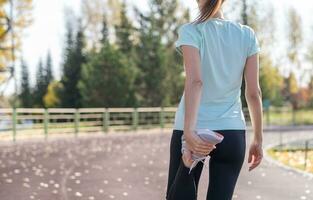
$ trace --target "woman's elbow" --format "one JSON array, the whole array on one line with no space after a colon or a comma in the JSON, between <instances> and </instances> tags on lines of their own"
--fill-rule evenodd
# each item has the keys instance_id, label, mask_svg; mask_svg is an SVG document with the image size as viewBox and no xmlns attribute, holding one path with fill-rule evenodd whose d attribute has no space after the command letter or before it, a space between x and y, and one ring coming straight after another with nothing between
<instances>
[{"instance_id":1,"label":"woman's elbow","mask_svg":"<svg viewBox=\"0 0 313 200\"><path fill-rule=\"evenodd\" d=\"M203 81L200 79L195 79L191 81L192 86L197 87L202 87L203 85Z\"/></svg>"},{"instance_id":2,"label":"woman's elbow","mask_svg":"<svg viewBox=\"0 0 313 200\"><path fill-rule=\"evenodd\" d=\"M255 99L262 98L262 93L261 88L258 88L254 90L253 91L249 90L246 89L245 95L248 99L249 98Z\"/></svg>"}]
</instances>

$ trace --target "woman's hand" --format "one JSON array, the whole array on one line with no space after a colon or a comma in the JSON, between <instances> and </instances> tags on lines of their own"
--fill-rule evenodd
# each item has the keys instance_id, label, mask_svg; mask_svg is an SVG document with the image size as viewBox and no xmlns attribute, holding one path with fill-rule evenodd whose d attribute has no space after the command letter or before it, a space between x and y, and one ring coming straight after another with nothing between
<instances>
[{"instance_id":1,"label":"woman's hand","mask_svg":"<svg viewBox=\"0 0 313 200\"><path fill-rule=\"evenodd\" d=\"M183 152L182 158L183 162L186 167L190 168L194 160L192 158L192 154L190 150L186 148L185 150L184 148L184 154Z\"/></svg>"},{"instance_id":2,"label":"woman's hand","mask_svg":"<svg viewBox=\"0 0 313 200\"><path fill-rule=\"evenodd\" d=\"M249 152L248 163L252 163L249 167L249 171L253 170L255 168L260 164L263 157L263 155L262 142L258 140L254 139L250 146Z\"/></svg>"},{"instance_id":3,"label":"woman's hand","mask_svg":"<svg viewBox=\"0 0 313 200\"><path fill-rule=\"evenodd\" d=\"M193 153L195 153L199 155L204 156L208 155L212 150L216 148L212 143L207 142L203 140L193 131L185 131L184 135L186 142L186 147Z\"/></svg>"}]
</instances>

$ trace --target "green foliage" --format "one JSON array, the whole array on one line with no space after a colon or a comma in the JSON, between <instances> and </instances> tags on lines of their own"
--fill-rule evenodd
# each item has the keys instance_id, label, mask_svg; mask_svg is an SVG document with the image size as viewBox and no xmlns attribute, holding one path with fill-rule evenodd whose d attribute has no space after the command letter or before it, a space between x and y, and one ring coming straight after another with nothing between
<instances>
[{"instance_id":1,"label":"green foliage","mask_svg":"<svg viewBox=\"0 0 313 200\"><path fill-rule=\"evenodd\" d=\"M262 55L260 61L261 59L260 66L260 86L262 90L262 96L263 100L266 99L270 100L271 104L272 105L277 106L281 106L283 103L283 99L281 93L281 91L283 87L283 78L279 72L277 67L273 66L271 59L267 57Z\"/></svg>"},{"instance_id":2,"label":"green foliage","mask_svg":"<svg viewBox=\"0 0 313 200\"><path fill-rule=\"evenodd\" d=\"M109 20L109 26L107 21L103 19L102 32L99 32L101 17L105 15L98 10L96 14L92 14L92 7L100 4L85 1L89 6L85 11L88 15L92 24L83 26L78 23L78 27L73 26L76 22L67 23L66 44L64 54L63 72L61 81L60 92L55 92L56 88L49 88L45 98L46 106L79 107L107 107L168 106L175 105L179 100L183 91L184 82L182 57L175 50L174 42L177 38L177 28L183 23L189 21L189 11L179 6L178 0L149 0L149 9L146 13L134 8L138 26L128 17L126 4L119 1L109 1L119 7L118 12L107 15L118 16L119 19ZM273 43L273 34L275 30L275 23L267 17L275 18L273 10L269 7L266 12L259 9L261 4L254 1L246 1L242 0L243 6L239 14L242 22L251 26L256 30L262 49L260 57L260 81L263 99L269 99L272 105L282 105L284 100L281 94L285 91L293 91L296 83L292 76L288 82L288 89L282 91L284 80L278 71L279 66L274 66L273 61L269 54L270 50L269 46ZM95 31L97 41L93 41L96 48L88 48L85 44L85 32L88 37L93 35L91 30ZM109 38L109 31L114 28L115 37L114 44ZM59 99L59 102L50 99ZM243 105L246 105L244 100Z\"/></svg>"},{"instance_id":3,"label":"green foliage","mask_svg":"<svg viewBox=\"0 0 313 200\"><path fill-rule=\"evenodd\" d=\"M53 76L52 67L53 69L52 62L51 54L52 53L48 52L46 60L45 72L46 84L47 88L48 86L53 80L54 79Z\"/></svg>"},{"instance_id":4,"label":"green foliage","mask_svg":"<svg viewBox=\"0 0 313 200\"><path fill-rule=\"evenodd\" d=\"M28 67L24 60L22 58L21 63L21 87L20 85L21 90L19 94L20 103L21 105L19 106L26 108L30 108L32 105L32 100L30 84L29 79L29 74Z\"/></svg>"},{"instance_id":5,"label":"green foliage","mask_svg":"<svg viewBox=\"0 0 313 200\"><path fill-rule=\"evenodd\" d=\"M134 88L134 82L137 71L132 59L125 53L123 53L121 48L111 45L108 39L107 24L105 19L103 19L102 42L102 46L100 52L90 52L86 64L82 66L81 79L78 85L82 98L82 105L86 107L131 107L135 105Z\"/></svg>"},{"instance_id":6,"label":"green foliage","mask_svg":"<svg viewBox=\"0 0 313 200\"><path fill-rule=\"evenodd\" d=\"M309 102L308 106L312 108L313 108L313 76L312 74L308 85L309 93Z\"/></svg>"},{"instance_id":7,"label":"green foliage","mask_svg":"<svg viewBox=\"0 0 313 200\"><path fill-rule=\"evenodd\" d=\"M150 11L145 14L138 11L136 12L140 26L137 31L138 38L138 42L136 46L136 54L135 61L140 71L139 75L136 79L136 95L141 106L169 106L177 103L183 91L183 78L181 75L183 71L182 58L178 56L173 43L177 38L176 32L179 25L183 22L187 21L187 17L189 17L183 9L183 16L178 15L178 5L177 0L151 0L149 4L150 6Z\"/></svg>"},{"instance_id":8,"label":"green foliage","mask_svg":"<svg viewBox=\"0 0 313 200\"><path fill-rule=\"evenodd\" d=\"M33 91L34 102L33 103L34 105L32 106L37 107L44 107L43 98L44 94L45 95L47 87L46 86L46 81L44 72L44 68L42 60L40 60L38 66L37 65L36 79L36 83L35 87Z\"/></svg>"},{"instance_id":9,"label":"green foliage","mask_svg":"<svg viewBox=\"0 0 313 200\"><path fill-rule=\"evenodd\" d=\"M32 100L29 105L29 106L36 107L45 107L44 98L44 97L46 94L47 93L49 84L53 81L52 64L52 59L50 53L51 52L48 52L45 64L44 65L41 59L40 59L37 70L36 79L36 84L32 92L33 92L33 96Z\"/></svg>"},{"instance_id":10,"label":"green foliage","mask_svg":"<svg viewBox=\"0 0 313 200\"><path fill-rule=\"evenodd\" d=\"M288 77L284 79L284 87L283 92L285 99L291 103L293 108L296 109L298 108L297 94L299 90L298 84L294 73L292 72L291 72Z\"/></svg>"},{"instance_id":11,"label":"green foliage","mask_svg":"<svg viewBox=\"0 0 313 200\"><path fill-rule=\"evenodd\" d=\"M133 42L131 39L131 35L134 30L134 28L127 16L126 9L126 3L124 2L123 1L120 16L120 23L117 25L115 25L116 43L117 47L118 46L122 53L131 55L133 48Z\"/></svg>"},{"instance_id":12,"label":"green foliage","mask_svg":"<svg viewBox=\"0 0 313 200\"><path fill-rule=\"evenodd\" d=\"M134 65L131 60L125 55L120 52L120 51L109 44L105 44L102 48L100 52L90 55L87 63L83 66L82 73L81 81L79 83L79 88L82 95L83 105L85 107L132 107L135 103L133 98L134 88L134 81L136 73L136 69Z\"/></svg>"},{"instance_id":13,"label":"green foliage","mask_svg":"<svg viewBox=\"0 0 313 200\"><path fill-rule=\"evenodd\" d=\"M63 72L61 80L62 85L61 98L61 106L64 107L76 108L81 107L81 103L82 99L80 92L78 88L78 83L81 78L81 70L83 65L86 61L86 56L84 52L85 43L85 39L83 29L81 25L79 25L78 29L75 35L75 38L73 38L73 29L69 23L67 26L67 41L65 51L65 55L63 67Z\"/></svg>"}]
</instances>

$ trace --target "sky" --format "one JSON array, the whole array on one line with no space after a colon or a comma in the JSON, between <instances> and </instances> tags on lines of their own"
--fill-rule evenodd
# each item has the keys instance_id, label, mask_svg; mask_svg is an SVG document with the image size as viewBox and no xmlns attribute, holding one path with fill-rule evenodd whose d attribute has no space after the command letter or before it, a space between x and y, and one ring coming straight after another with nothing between
<instances>
[{"instance_id":1,"label":"sky","mask_svg":"<svg viewBox=\"0 0 313 200\"><path fill-rule=\"evenodd\" d=\"M75 12L79 13L80 9L80 0L55 0L51 1L43 0L34 0L33 23L25 32L22 51L24 60L26 61L30 69L31 83L34 84L35 80L36 67L40 58L45 59L48 51L50 51L53 59L53 72L57 80L60 79L61 73L62 55L64 40L64 29L65 25L64 20L64 8L69 5ZM286 28L286 19L284 15L289 6L294 6L300 13L303 20L303 24L305 28L304 32L307 39L313 28L313 21L310 16L313 9L313 1L303 0L299 0L295 1L291 0L277 0L269 2L273 3L278 21L277 20L278 32L278 38L283 38L278 49L275 53L276 57L284 56L284 49L286 49L284 42L286 36L284 32ZM198 10L196 0L193 1L189 0L180 0L183 5L190 8L192 18L196 17ZM143 10L147 10L148 0L126 0L129 4L134 5ZM5 91L6 96L10 94L14 91L13 86L13 82L12 80ZM17 76L19 80L20 72L18 67L17 72ZM308 65L307 64L307 68L313 67ZM269 1L270 0L265 0L262 2Z\"/></svg>"}]
</instances>

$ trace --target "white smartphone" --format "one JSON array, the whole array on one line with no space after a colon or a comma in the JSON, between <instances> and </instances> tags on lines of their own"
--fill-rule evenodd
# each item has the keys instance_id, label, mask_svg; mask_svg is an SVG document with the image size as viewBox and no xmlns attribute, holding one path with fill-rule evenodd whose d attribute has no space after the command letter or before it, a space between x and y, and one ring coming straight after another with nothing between
<instances>
[{"instance_id":1,"label":"white smartphone","mask_svg":"<svg viewBox=\"0 0 313 200\"><path fill-rule=\"evenodd\" d=\"M207 141L215 145L223 141L224 137L223 135L217 132L213 131L209 129L198 129L195 131L198 136L205 141ZM203 160L207 157L210 157L208 156L203 157L194 153L192 154L192 158L194 161L191 166L190 169L189 173L191 172L192 168L194 168L197 164L199 161ZM186 149L186 142L183 134L181 138L182 142L182 146L181 151L183 154L185 147Z\"/></svg>"}]
</instances>

